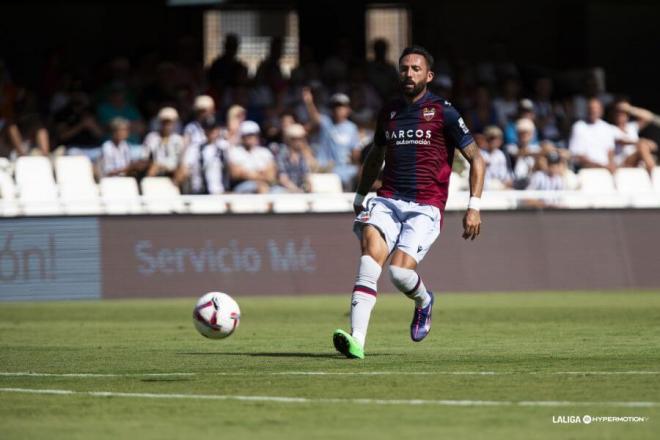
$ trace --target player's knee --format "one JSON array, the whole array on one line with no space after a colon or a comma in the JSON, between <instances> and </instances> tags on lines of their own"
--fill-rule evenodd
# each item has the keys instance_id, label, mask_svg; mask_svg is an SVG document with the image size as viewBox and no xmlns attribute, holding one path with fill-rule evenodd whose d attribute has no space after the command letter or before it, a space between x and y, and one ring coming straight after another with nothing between
<instances>
[{"instance_id":1,"label":"player's knee","mask_svg":"<svg viewBox=\"0 0 660 440\"><path fill-rule=\"evenodd\" d=\"M410 286L415 284L417 280L416 274L414 270L408 269L393 265L390 265L388 270L391 282L396 287L400 290L405 291L410 290Z\"/></svg>"}]
</instances>

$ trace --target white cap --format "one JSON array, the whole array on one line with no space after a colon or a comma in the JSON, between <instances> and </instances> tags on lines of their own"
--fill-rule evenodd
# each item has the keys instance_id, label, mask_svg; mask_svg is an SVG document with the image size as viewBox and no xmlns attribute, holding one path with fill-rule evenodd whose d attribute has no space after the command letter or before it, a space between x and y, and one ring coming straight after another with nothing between
<instances>
[{"instance_id":1,"label":"white cap","mask_svg":"<svg viewBox=\"0 0 660 440\"><path fill-rule=\"evenodd\" d=\"M169 120L174 121L178 119L179 118L178 113L176 109L172 107L164 107L159 111L158 115L158 119L163 120Z\"/></svg>"},{"instance_id":2,"label":"white cap","mask_svg":"<svg viewBox=\"0 0 660 440\"><path fill-rule=\"evenodd\" d=\"M301 138L305 136L306 135L306 131L304 127L300 124L292 124L286 128L285 133L284 133L286 138Z\"/></svg>"},{"instance_id":3,"label":"white cap","mask_svg":"<svg viewBox=\"0 0 660 440\"><path fill-rule=\"evenodd\" d=\"M529 132L533 132L535 129L534 123L530 119L524 118L520 118L516 123L516 130L518 131Z\"/></svg>"},{"instance_id":4,"label":"white cap","mask_svg":"<svg viewBox=\"0 0 660 440\"><path fill-rule=\"evenodd\" d=\"M246 120L241 123L239 129L241 137L242 136L254 135L258 135L260 133L260 129L259 125L255 122L254 121Z\"/></svg>"},{"instance_id":5,"label":"white cap","mask_svg":"<svg viewBox=\"0 0 660 440\"><path fill-rule=\"evenodd\" d=\"M350 99L346 94L342 93L336 93L330 97L330 105L333 106L346 106L350 105Z\"/></svg>"},{"instance_id":6,"label":"white cap","mask_svg":"<svg viewBox=\"0 0 660 440\"><path fill-rule=\"evenodd\" d=\"M193 106L195 110L206 110L213 109L215 106L213 98L207 95L200 95L195 98L194 104Z\"/></svg>"}]
</instances>

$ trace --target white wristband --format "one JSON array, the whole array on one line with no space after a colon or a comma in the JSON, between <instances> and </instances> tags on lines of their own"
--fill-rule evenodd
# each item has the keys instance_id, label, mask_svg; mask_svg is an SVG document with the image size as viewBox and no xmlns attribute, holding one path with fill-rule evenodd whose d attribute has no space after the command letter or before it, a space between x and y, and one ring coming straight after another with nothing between
<instances>
[{"instance_id":1,"label":"white wristband","mask_svg":"<svg viewBox=\"0 0 660 440\"><path fill-rule=\"evenodd\" d=\"M367 196L357 193L356 192L355 197L353 204L356 206L362 206L365 198Z\"/></svg>"},{"instance_id":2,"label":"white wristband","mask_svg":"<svg viewBox=\"0 0 660 440\"><path fill-rule=\"evenodd\" d=\"M472 196L469 198L468 209L474 209L472 210L480 211L481 198Z\"/></svg>"}]
</instances>

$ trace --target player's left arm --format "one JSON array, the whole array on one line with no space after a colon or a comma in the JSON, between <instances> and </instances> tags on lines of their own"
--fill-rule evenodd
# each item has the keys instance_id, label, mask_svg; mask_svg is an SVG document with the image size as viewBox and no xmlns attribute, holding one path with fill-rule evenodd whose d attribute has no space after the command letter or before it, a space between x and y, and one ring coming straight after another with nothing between
<instances>
[{"instance_id":1,"label":"player's left arm","mask_svg":"<svg viewBox=\"0 0 660 440\"><path fill-rule=\"evenodd\" d=\"M485 162L480 153L480 150L474 141L469 144L460 150L462 154L470 164L470 172L469 176L470 188L470 201L463 222L464 231L463 238L474 240L480 233L481 220L479 203L483 190L485 170Z\"/></svg>"},{"instance_id":2,"label":"player's left arm","mask_svg":"<svg viewBox=\"0 0 660 440\"><path fill-rule=\"evenodd\" d=\"M480 213L480 198L483 190L485 171L485 163L479 148L475 142L467 126L459 114L450 104L445 101L445 106L444 111L446 124L444 129L446 137L457 146L470 165L470 199L466 213L463 219L463 228L464 226L463 238L474 240L480 233L481 222Z\"/></svg>"}]
</instances>

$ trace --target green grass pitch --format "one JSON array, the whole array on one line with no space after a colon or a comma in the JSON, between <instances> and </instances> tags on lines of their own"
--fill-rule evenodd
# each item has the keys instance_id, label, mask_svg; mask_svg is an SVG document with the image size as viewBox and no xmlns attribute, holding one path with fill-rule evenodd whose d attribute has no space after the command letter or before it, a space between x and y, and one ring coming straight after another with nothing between
<instances>
[{"instance_id":1,"label":"green grass pitch","mask_svg":"<svg viewBox=\"0 0 660 440\"><path fill-rule=\"evenodd\" d=\"M0 303L0 439L167 439L171 438L296 439L482 438L487 439L656 439L660 430L660 292L560 293L559 292L503 294L439 294L435 308L433 329L427 340L416 344L408 340L412 303L400 295L381 295L374 311L364 361L344 359L334 352L330 336L336 327L347 328L349 296L266 298L236 297L242 309L242 321L235 335L224 341L205 340L193 329L191 314L195 299L76 302ZM642 422L555 423L560 417L644 417ZM64 390L59 394L35 394L33 390Z\"/></svg>"}]
</instances>

